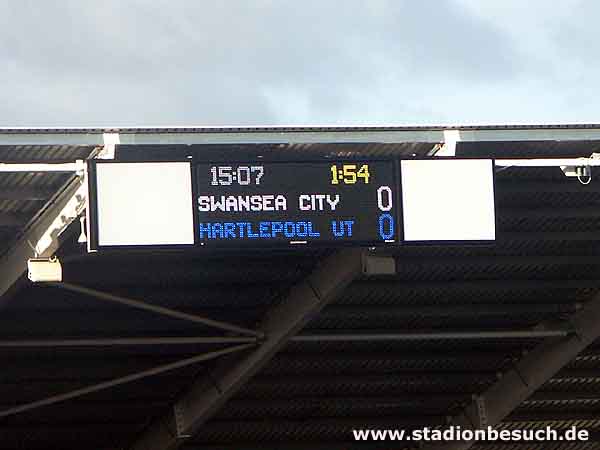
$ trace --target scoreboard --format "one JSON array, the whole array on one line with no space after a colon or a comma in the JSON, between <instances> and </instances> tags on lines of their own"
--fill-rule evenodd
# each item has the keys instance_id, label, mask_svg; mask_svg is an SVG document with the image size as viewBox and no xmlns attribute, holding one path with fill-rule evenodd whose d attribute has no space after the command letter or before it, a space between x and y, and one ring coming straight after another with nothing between
<instances>
[{"instance_id":1,"label":"scoreboard","mask_svg":"<svg viewBox=\"0 0 600 450\"><path fill-rule=\"evenodd\" d=\"M492 243L495 239L495 216L494 162L490 159L386 159L324 159L317 161L272 161L258 159L234 162L181 161L111 161L89 160L87 169L88 187L87 223L89 251L111 248L173 247L224 248L253 248L316 245L334 247L347 245L364 246L394 246L410 244Z\"/></svg>"},{"instance_id":2,"label":"scoreboard","mask_svg":"<svg viewBox=\"0 0 600 450\"><path fill-rule=\"evenodd\" d=\"M234 246L280 244L300 245L311 242L327 244L353 243L358 244L390 244L398 241L397 207L398 193L393 161L338 161L293 163L253 161L233 164L195 164L196 206L198 221L196 228L199 245Z\"/></svg>"}]
</instances>

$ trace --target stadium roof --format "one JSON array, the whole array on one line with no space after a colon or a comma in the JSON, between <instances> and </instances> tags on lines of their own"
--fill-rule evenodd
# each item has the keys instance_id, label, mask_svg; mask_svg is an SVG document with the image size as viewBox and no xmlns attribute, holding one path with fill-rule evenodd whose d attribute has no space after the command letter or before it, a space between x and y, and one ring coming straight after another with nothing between
<instances>
[{"instance_id":1,"label":"stadium roof","mask_svg":"<svg viewBox=\"0 0 600 450\"><path fill-rule=\"evenodd\" d=\"M564 124L560 125L505 125L469 126L422 126L312 127L129 127L77 128L0 128L0 140L1 144L103 145L103 133L119 132L121 144L180 144L256 143L315 143L338 142L388 142L396 143L407 142L445 142L449 132L459 132L461 141L522 141L573 140L592 140L600 138L600 124Z\"/></svg>"},{"instance_id":2,"label":"stadium roof","mask_svg":"<svg viewBox=\"0 0 600 450\"><path fill-rule=\"evenodd\" d=\"M495 246L403 247L376 254L396 259L395 275L362 274L362 250L327 250L116 252L88 255L78 239L81 199L76 198L80 180L71 172L0 172L0 447L4 449L81 448L108 449L287 449L416 448L416 443L353 443L352 428L408 428L449 424L491 424L503 429L580 426L591 431L591 443L539 444L536 448L600 449L600 198L600 183L583 184L564 176L559 167L509 167L496 173L498 232ZM192 147L210 161L232 156L298 159L345 154L409 157L435 155L451 144L455 156L502 158L587 158L600 147L600 125L405 127L0 129L0 164L69 163L102 155L130 161L149 155L183 155ZM66 283L52 286L31 284L24 275L28 259L43 236L51 238L41 253L59 255ZM530 444L502 444L504 450L530 449ZM472 448L494 450L496 443L479 443Z\"/></svg>"}]
</instances>

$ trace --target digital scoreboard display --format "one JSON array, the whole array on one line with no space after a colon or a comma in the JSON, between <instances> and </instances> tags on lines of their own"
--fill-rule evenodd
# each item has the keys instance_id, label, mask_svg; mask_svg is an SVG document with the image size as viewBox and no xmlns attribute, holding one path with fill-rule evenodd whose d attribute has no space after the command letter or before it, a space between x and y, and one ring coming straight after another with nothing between
<instances>
[{"instance_id":1,"label":"digital scoreboard display","mask_svg":"<svg viewBox=\"0 0 600 450\"><path fill-rule=\"evenodd\" d=\"M257 248L314 245L337 247L346 245L363 246L384 246L477 243L490 244L496 239L494 161L470 159L345 160L287 161L204 162L188 158L175 161L88 161L87 173L89 198L87 207L88 251L124 248Z\"/></svg>"},{"instance_id":2,"label":"digital scoreboard display","mask_svg":"<svg viewBox=\"0 0 600 450\"><path fill-rule=\"evenodd\" d=\"M239 163L200 163L193 166L195 187L196 243L202 246L240 246L297 245L315 243L338 245L347 243L370 245L398 243L399 239L398 209L399 195L394 161L365 161L283 162L254 161Z\"/></svg>"}]
</instances>

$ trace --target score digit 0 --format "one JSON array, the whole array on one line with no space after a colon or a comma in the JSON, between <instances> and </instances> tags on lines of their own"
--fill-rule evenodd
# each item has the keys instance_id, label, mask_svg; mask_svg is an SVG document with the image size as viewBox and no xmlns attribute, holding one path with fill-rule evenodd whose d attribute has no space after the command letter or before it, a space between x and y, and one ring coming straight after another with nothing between
<instances>
[{"instance_id":1,"label":"score digit 0","mask_svg":"<svg viewBox=\"0 0 600 450\"><path fill-rule=\"evenodd\" d=\"M377 202L379 210L383 212L379 217L378 222L379 230L379 234L382 240L388 241L393 239L395 226L393 216L388 212L393 208L392 191L389 186L382 186L377 189Z\"/></svg>"}]
</instances>

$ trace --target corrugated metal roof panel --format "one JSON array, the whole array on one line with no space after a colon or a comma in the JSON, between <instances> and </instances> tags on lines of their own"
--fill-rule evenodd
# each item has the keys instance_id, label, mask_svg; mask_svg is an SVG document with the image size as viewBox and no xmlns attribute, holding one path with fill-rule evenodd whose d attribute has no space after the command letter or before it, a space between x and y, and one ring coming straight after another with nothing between
<instances>
[{"instance_id":1,"label":"corrugated metal roof panel","mask_svg":"<svg viewBox=\"0 0 600 450\"><path fill-rule=\"evenodd\" d=\"M571 218L572 210L600 204L600 193L570 187L559 169L511 168L498 172L500 231L495 247L406 247L387 252L398 259L399 275L358 280L332 305L308 325L313 329L349 329L432 330L520 329L540 322L562 320L600 291L600 262L595 262L600 240L570 240L572 233L600 231L596 213ZM234 442L241 448L278 443L300 442L310 449L315 442L348 442L350 426L397 427L401 424L441 423L474 394L484 390L527 351L539 344L541 339L485 340L449 340L398 342L333 342L291 343L200 431L194 442L212 448ZM256 326L270 306L278 303L292 284L302 279L329 251L185 253L84 255L74 239L61 250L66 278L103 290L231 322ZM45 408L3 422L7 430L2 443L6 448L42 448L49 441L63 448L122 446L153 418L169 408L170 402L196 377L204 376L212 362L123 386L74 401ZM0 396L6 407L191 355L207 349L201 346L149 346L143 347L1 350ZM208 329L100 302L53 288L30 287L19 292L0 317L0 334L5 338L106 336L197 335ZM558 413L597 414L597 400L576 400L583 393L600 396L599 345L594 346L538 391L575 397L567 400L537 399L517 410L505 426L539 426L533 415L565 425L574 421ZM348 156L353 152L375 156L423 154L432 148L429 144L366 144L356 147L295 144L283 147L262 146L240 150L250 155L265 151L285 157L300 155ZM86 154L81 148L19 148L5 149L5 158L40 157L54 160ZM55 187L64 181L59 175L0 175L0 187ZM533 143L516 148L519 155L536 154L544 146L544 156L575 155L588 151L587 145ZM0 206L3 212L34 212L43 202L6 200ZM498 156L516 147L494 144L480 149ZM564 238L548 240L533 235L545 230L565 232ZM77 437L90 430L109 438ZM522 218L518 215L536 207L535 217ZM31 439L20 431L29 422ZM240 151L239 147L229 146L230 153ZM222 146L214 152L225 154Z\"/></svg>"}]
</instances>

